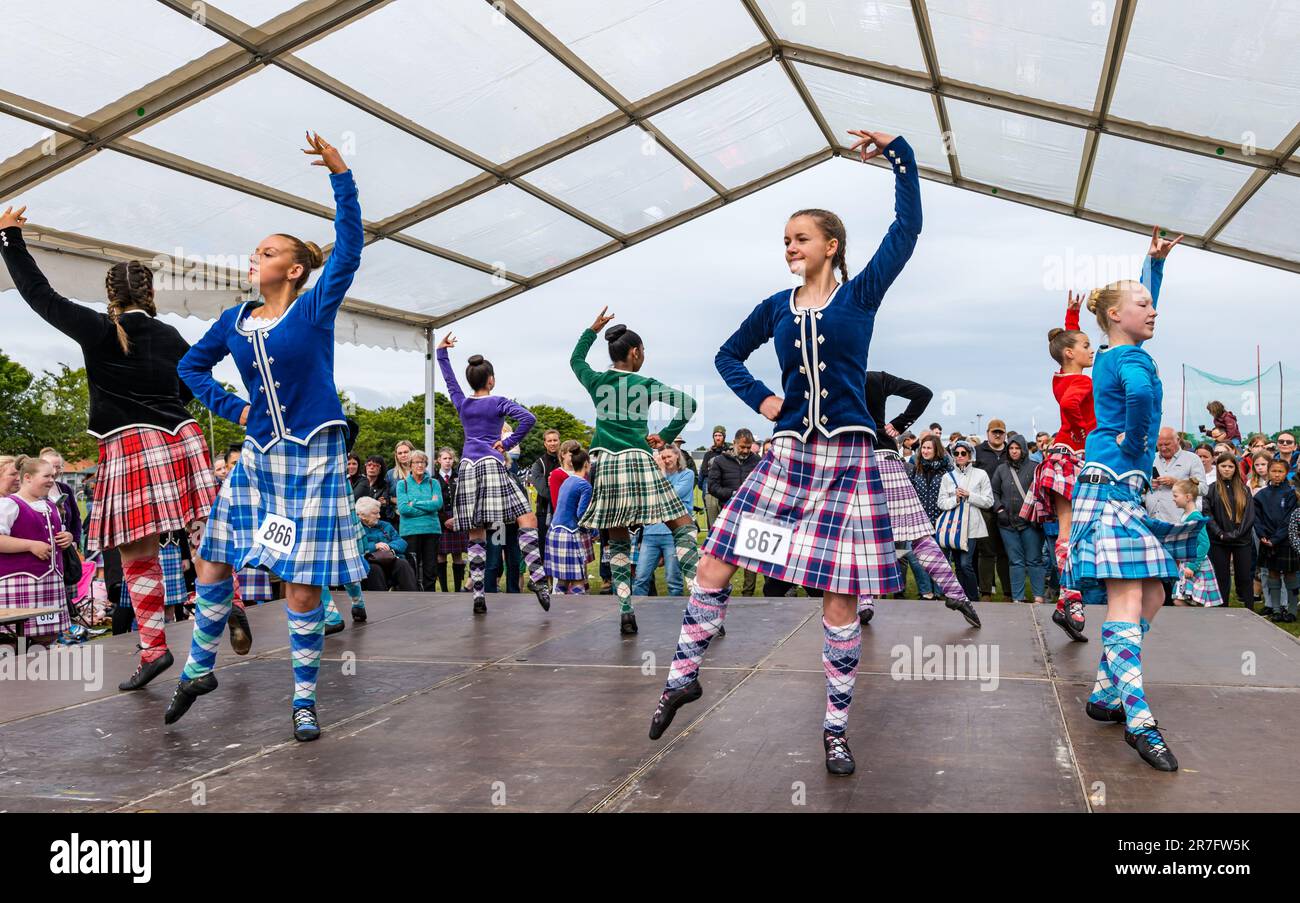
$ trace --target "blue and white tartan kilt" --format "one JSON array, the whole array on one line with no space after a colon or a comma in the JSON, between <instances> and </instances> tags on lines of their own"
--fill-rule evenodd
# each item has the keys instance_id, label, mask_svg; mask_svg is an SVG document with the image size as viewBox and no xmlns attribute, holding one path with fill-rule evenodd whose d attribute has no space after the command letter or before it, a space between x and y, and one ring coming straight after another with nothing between
<instances>
[{"instance_id":1,"label":"blue and white tartan kilt","mask_svg":"<svg viewBox=\"0 0 1300 903\"><path fill-rule=\"evenodd\" d=\"M502 462L494 457L485 457L472 462L465 458L461 458L454 498L454 515L453 527L454 531L466 531L476 528L485 528L497 523L511 523L532 510L526 491L514 480Z\"/></svg>"},{"instance_id":2,"label":"blue and white tartan kilt","mask_svg":"<svg viewBox=\"0 0 1300 903\"><path fill-rule=\"evenodd\" d=\"M273 588L270 574L265 571L255 568L244 568L236 572L240 599L246 603L261 603L271 601L273 597Z\"/></svg>"},{"instance_id":3,"label":"blue and white tartan kilt","mask_svg":"<svg viewBox=\"0 0 1300 903\"><path fill-rule=\"evenodd\" d=\"M717 516L702 553L778 580L837 594L882 596L904 589L904 576L896 554L887 497L868 432L850 432L830 438L815 435L807 442L781 435ZM794 529L787 561L781 565L743 557L737 548L740 519L746 515Z\"/></svg>"},{"instance_id":4,"label":"blue and white tartan kilt","mask_svg":"<svg viewBox=\"0 0 1300 903\"><path fill-rule=\"evenodd\" d=\"M185 579L180 545L173 542L165 541L159 546L159 561L164 580L164 604L168 606L183 605L188 599L188 589Z\"/></svg>"},{"instance_id":5,"label":"blue and white tartan kilt","mask_svg":"<svg viewBox=\"0 0 1300 903\"><path fill-rule=\"evenodd\" d=\"M1073 489L1070 544L1066 570L1061 579L1062 587L1080 590L1087 604L1105 604L1104 581L1110 579L1157 579L1170 582L1178 578L1177 561L1195 557L1200 523L1171 524L1149 516L1140 494L1146 483L1139 475L1130 475L1124 482L1097 484L1079 480Z\"/></svg>"},{"instance_id":6,"label":"blue and white tartan kilt","mask_svg":"<svg viewBox=\"0 0 1300 903\"><path fill-rule=\"evenodd\" d=\"M582 530L573 530L566 527L552 525L547 532L544 559L545 574L554 579L564 581L582 581L587 579L587 564L592 558L590 549L583 539Z\"/></svg>"},{"instance_id":7,"label":"blue and white tartan kilt","mask_svg":"<svg viewBox=\"0 0 1300 903\"><path fill-rule=\"evenodd\" d=\"M200 554L206 560L225 563L237 569L262 567L287 582L319 586L340 585L363 580L369 568L358 552L356 527L351 507L352 497L346 478L346 430L340 426L329 426L316 433L306 446L282 440L263 453L246 440L239 461L223 483L206 528ZM296 542L288 555L254 544L255 532L270 513L294 522Z\"/></svg>"}]
</instances>

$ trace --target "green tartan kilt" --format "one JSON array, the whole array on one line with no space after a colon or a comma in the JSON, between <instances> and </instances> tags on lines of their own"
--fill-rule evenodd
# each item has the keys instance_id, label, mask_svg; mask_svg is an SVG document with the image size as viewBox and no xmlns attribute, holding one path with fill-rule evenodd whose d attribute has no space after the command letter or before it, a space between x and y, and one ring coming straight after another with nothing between
<instances>
[{"instance_id":1,"label":"green tartan kilt","mask_svg":"<svg viewBox=\"0 0 1300 903\"><path fill-rule=\"evenodd\" d=\"M649 451L632 449L618 452L600 452L591 472L592 496L587 510L579 522L580 526L595 530L639 526L670 521L690 514L659 469Z\"/></svg>"}]
</instances>

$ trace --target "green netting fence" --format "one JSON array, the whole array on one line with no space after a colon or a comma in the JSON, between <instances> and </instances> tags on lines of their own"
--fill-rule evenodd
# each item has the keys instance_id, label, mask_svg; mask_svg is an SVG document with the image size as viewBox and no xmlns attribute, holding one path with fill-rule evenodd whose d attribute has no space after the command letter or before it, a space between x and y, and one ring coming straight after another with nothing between
<instances>
[{"instance_id":1,"label":"green netting fence","mask_svg":"<svg viewBox=\"0 0 1300 903\"><path fill-rule=\"evenodd\" d=\"M1194 436L1199 434L1201 426L1212 427L1212 418L1206 408L1211 401L1219 401L1229 410L1236 414L1243 437L1254 432L1274 434L1282 429L1293 429L1300 425L1300 370L1279 361L1266 368L1242 378L1229 378L1184 364L1182 370L1181 429Z\"/></svg>"}]
</instances>

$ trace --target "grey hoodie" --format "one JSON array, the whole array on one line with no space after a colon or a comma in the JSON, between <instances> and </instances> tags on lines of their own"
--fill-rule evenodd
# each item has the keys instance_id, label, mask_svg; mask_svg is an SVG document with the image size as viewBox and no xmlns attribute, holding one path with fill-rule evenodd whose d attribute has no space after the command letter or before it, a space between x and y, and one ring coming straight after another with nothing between
<instances>
[{"instance_id":1,"label":"grey hoodie","mask_svg":"<svg viewBox=\"0 0 1300 903\"><path fill-rule=\"evenodd\" d=\"M1021 493L1012 474L1013 463L1008 452L1004 460L996 468L990 479L995 501L993 509L996 514L998 526L1021 531L1031 524L1018 516L1027 493L1032 495L1035 463L1029 458L1026 439L1016 432L1008 435L1008 444L1018 445L1023 455L1015 472L1025 492Z\"/></svg>"}]
</instances>

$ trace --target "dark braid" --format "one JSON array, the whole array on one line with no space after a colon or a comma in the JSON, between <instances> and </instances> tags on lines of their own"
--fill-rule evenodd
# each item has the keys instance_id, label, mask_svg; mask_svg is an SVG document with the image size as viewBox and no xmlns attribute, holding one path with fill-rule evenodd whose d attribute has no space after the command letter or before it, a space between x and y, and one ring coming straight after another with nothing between
<instances>
[{"instance_id":1,"label":"dark braid","mask_svg":"<svg viewBox=\"0 0 1300 903\"><path fill-rule=\"evenodd\" d=\"M832 266L839 271L842 283L847 283L849 279L846 256L847 248L847 236L845 227L841 219L833 212L818 208L811 208L798 211L791 215L790 220L804 215L812 218L820 230L827 239L834 239L838 241L837 250L832 260Z\"/></svg>"},{"instance_id":2,"label":"dark braid","mask_svg":"<svg viewBox=\"0 0 1300 903\"><path fill-rule=\"evenodd\" d=\"M105 283L108 306L108 314L114 323L118 340L124 354L130 354L130 341L120 322L120 315L130 309L144 310L151 317L157 317L154 295L153 271L139 260L120 261L108 270Z\"/></svg>"}]
</instances>

